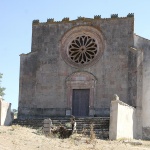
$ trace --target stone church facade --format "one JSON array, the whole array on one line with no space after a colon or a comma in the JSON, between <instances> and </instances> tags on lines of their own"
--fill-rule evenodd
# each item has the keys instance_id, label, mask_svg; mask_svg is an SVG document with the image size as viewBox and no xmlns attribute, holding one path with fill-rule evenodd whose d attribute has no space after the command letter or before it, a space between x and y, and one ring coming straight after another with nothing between
<instances>
[{"instance_id":1,"label":"stone church facade","mask_svg":"<svg viewBox=\"0 0 150 150\"><path fill-rule=\"evenodd\" d=\"M150 127L150 118L149 120L150 109L150 41L134 34L134 14L128 14L127 17L119 17L115 14L108 18L101 18L101 16L94 16L94 18L90 18L78 17L78 19L70 21L69 18L65 18L61 21L57 22L52 19L47 19L47 22L41 23L37 20L34 20L32 24L32 45L30 54L20 54L20 80L18 118L39 118L49 116L67 116L72 115L85 117L90 116L110 116L110 103L114 94L118 94L120 98L123 102L136 108L139 121L146 125L144 127Z\"/></svg>"}]
</instances>

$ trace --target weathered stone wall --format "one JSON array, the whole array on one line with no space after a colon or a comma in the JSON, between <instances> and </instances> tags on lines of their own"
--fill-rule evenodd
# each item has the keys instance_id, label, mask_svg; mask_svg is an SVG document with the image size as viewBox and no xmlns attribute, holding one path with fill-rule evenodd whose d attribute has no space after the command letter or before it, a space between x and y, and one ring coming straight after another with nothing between
<instances>
[{"instance_id":1,"label":"weathered stone wall","mask_svg":"<svg viewBox=\"0 0 150 150\"><path fill-rule=\"evenodd\" d=\"M58 22L49 22L45 23L33 22L32 31L32 48L31 53L21 55L20 74L20 85L19 108L19 118L30 115L31 116L38 116L60 115L64 116L67 105L67 96L66 79L72 74L76 72L87 72L93 75L97 79L96 83L96 87L94 93L94 113L99 116L109 116L110 99L114 93L118 93L118 94L122 101L131 104L133 100L128 88L129 84L129 78L128 73L130 64L128 59L130 47L134 45L133 35L134 25L134 17L126 17L124 18L94 19L79 19L74 21ZM99 59L94 65L85 67L80 67L76 68L69 65L63 60L60 54L61 48L61 40L67 31L69 31L75 27L82 26L80 25L96 28L102 34L104 41L105 48L104 48L102 56Z\"/></svg>"},{"instance_id":2,"label":"weathered stone wall","mask_svg":"<svg viewBox=\"0 0 150 150\"><path fill-rule=\"evenodd\" d=\"M111 100L110 115L110 121L109 134L109 138L110 140L114 140L124 138L131 139L136 138L136 136L138 131L136 129L136 112L135 108L128 105L119 100L113 100L112 102Z\"/></svg>"},{"instance_id":3,"label":"weathered stone wall","mask_svg":"<svg viewBox=\"0 0 150 150\"><path fill-rule=\"evenodd\" d=\"M149 118L150 110L150 41L139 36L135 35L135 47L136 47L141 51L143 56L141 56L143 60L142 67L142 78L139 80L143 81L141 83L141 94L140 92L141 98L140 96L141 103L140 101L138 102L141 106L142 108L141 117L142 123L142 127L143 139L150 139L150 116Z\"/></svg>"},{"instance_id":4,"label":"weathered stone wall","mask_svg":"<svg viewBox=\"0 0 150 150\"><path fill-rule=\"evenodd\" d=\"M136 106L137 94L137 53L136 53L131 49L133 48L130 48L128 56L128 104L130 104L132 106Z\"/></svg>"},{"instance_id":5,"label":"weathered stone wall","mask_svg":"<svg viewBox=\"0 0 150 150\"><path fill-rule=\"evenodd\" d=\"M11 104L5 101L0 98L0 125L5 125L6 126L11 124L12 122L11 108Z\"/></svg>"}]
</instances>

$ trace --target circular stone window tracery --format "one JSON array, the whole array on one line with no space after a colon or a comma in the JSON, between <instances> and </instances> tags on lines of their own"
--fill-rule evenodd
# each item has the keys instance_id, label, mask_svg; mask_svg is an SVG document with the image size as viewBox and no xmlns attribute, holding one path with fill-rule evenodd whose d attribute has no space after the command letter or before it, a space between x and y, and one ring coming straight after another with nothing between
<instances>
[{"instance_id":1,"label":"circular stone window tracery","mask_svg":"<svg viewBox=\"0 0 150 150\"><path fill-rule=\"evenodd\" d=\"M86 64L92 60L96 55L98 51L97 49L97 45L95 41L95 39L93 39L89 36L81 36L79 37L78 37L74 40L73 40L69 46L69 51L68 49L69 56L73 62L77 63L78 64Z\"/></svg>"},{"instance_id":2,"label":"circular stone window tracery","mask_svg":"<svg viewBox=\"0 0 150 150\"><path fill-rule=\"evenodd\" d=\"M63 37L61 41L61 55L64 61L68 64L74 67L84 67L95 64L96 63L103 53L104 47L104 42L103 37L100 31L93 27L89 26L78 26L68 31Z\"/></svg>"}]
</instances>

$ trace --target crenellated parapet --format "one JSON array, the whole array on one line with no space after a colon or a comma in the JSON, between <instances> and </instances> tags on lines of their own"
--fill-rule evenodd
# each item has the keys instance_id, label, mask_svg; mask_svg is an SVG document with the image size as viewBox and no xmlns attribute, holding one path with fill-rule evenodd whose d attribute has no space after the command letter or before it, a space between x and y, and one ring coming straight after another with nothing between
<instances>
[{"instance_id":1,"label":"crenellated parapet","mask_svg":"<svg viewBox=\"0 0 150 150\"><path fill-rule=\"evenodd\" d=\"M69 19L70 18L66 17L62 19L62 22L69 22Z\"/></svg>"},{"instance_id":2,"label":"crenellated parapet","mask_svg":"<svg viewBox=\"0 0 150 150\"><path fill-rule=\"evenodd\" d=\"M54 22L54 18L48 18L47 21L47 23L53 23Z\"/></svg>"},{"instance_id":3,"label":"crenellated parapet","mask_svg":"<svg viewBox=\"0 0 150 150\"><path fill-rule=\"evenodd\" d=\"M130 13L126 16L129 17L134 17L134 13Z\"/></svg>"},{"instance_id":4,"label":"crenellated parapet","mask_svg":"<svg viewBox=\"0 0 150 150\"><path fill-rule=\"evenodd\" d=\"M39 20L33 20L33 24L32 22L33 25L46 24L56 24L63 23L67 22L68 24L68 22L75 23L79 21L82 22L87 22L101 19L102 20L107 20L114 19L112 20L119 19L130 18L134 17L134 13L130 13L125 17L118 17L118 14L111 14L111 17L109 18L101 18L101 15L96 15L92 18L88 18L79 16L78 18L74 20L70 20L70 19L69 17L65 17L60 21L55 21L54 18L50 18L46 20L48 21L46 22L41 23L43 22L39 22Z\"/></svg>"},{"instance_id":5,"label":"crenellated parapet","mask_svg":"<svg viewBox=\"0 0 150 150\"><path fill-rule=\"evenodd\" d=\"M111 14L111 18L118 18L118 14Z\"/></svg>"},{"instance_id":6,"label":"crenellated parapet","mask_svg":"<svg viewBox=\"0 0 150 150\"><path fill-rule=\"evenodd\" d=\"M87 18L79 16L77 19L78 20L85 20Z\"/></svg>"},{"instance_id":7,"label":"crenellated parapet","mask_svg":"<svg viewBox=\"0 0 150 150\"><path fill-rule=\"evenodd\" d=\"M33 20L32 24L34 25L38 25L39 24L39 20L37 19L38 20Z\"/></svg>"},{"instance_id":8,"label":"crenellated parapet","mask_svg":"<svg viewBox=\"0 0 150 150\"><path fill-rule=\"evenodd\" d=\"M101 19L101 15L96 15L95 14L94 19Z\"/></svg>"}]
</instances>

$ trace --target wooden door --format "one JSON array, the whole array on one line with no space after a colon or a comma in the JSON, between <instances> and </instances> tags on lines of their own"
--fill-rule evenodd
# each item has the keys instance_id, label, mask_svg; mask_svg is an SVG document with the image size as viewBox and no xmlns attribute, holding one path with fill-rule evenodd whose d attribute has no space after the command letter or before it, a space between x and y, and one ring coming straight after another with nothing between
<instances>
[{"instance_id":1,"label":"wooden door","mask_svg":"<svg viewBox=\"0 0 150 150\"><path fill-rule=\"evenodd\" d=\"M72 105L72 114L75 116L89 116L89 97L90 89L73 89Z\"/></svg>"}]
</instances>

